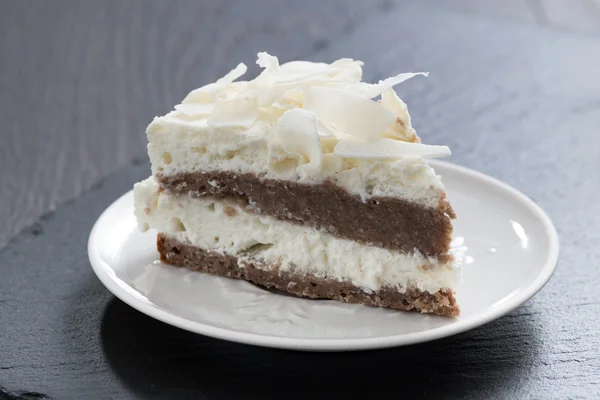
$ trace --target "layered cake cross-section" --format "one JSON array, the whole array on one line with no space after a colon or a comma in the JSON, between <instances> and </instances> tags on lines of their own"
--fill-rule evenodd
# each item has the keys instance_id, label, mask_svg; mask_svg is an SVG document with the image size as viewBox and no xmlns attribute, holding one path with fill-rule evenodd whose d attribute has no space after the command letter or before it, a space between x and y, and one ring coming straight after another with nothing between
<instances>
[{"instance_id":1,"label":"layered cake cross-section","mask_svg":"<svg viewBox=\"0 0 600 400\"><path fill-rule=\"evenodd\" d=\"M343 58L330 64L296 61L280 64L275 56L259 52L257 64L264 70L251 81L238 80L247 70L243 63L219 80L193 91L167 115L155 118L147 128L148 152L152 165L152 176L134 186L135 212L141 230L156 229L158 249L162 262L204 273L241 279L308 298L321 298L450 316L460 315L454 292L461 282L461 269L450 248L454 213L447 199L443 183L425 159L450 155L448 147L422 144L411 124L406 105L392 87L421 73L400 74L373 84L362 82L362 62Z\"/></svg>"}]
</instances>

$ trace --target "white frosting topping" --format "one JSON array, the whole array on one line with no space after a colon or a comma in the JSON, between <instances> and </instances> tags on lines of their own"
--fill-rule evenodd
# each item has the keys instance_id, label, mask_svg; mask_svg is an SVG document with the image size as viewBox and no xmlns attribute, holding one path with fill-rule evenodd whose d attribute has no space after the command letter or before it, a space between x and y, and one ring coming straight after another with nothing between
<instances>
[{"instance_id":1,"label":"white frosting topping","mask_svg":"<svg viewBox=\"0 0 600 400\"><path fill-rule=\"evenodd\" d=\"M374 84L361 82L362 62L349 59L340 59L330 64L294 61L280 65L277 58L265 53L259 53L257 63L265 70L252 81L235 81L247 71L243 63L215 82L194 90L170 113L153 121L147 129L149 142L148 149L154 173L161 172L167 175L188 172L216 170L257 174L268 178L294 180L309 183L330 180L352 193L358 194L364 199L374 196L395 196L436 208L443 195L443 184L423 158L448 156L450 152L446 146L430 146L421 143L412 126L406 104L394 93L393 86L422 73L400 74Z\"/></svg>"},{"instance_id":2,"label":"white frosting topping","mask_svg":"<svg viewBox=\"0 0 600 400\"><path fill-rule=\"evenodd\" d=\"M314 133L310 125L315 118L324 128L325 135L357 142L376 140L384 136L411 143L418 140L412 129L406 106L396 95L392 87L417 75L427 76L427 73L406 73L397 75L374 84L360 82L362 74L361 62L343 58L330 64L294 61L280 66L277 58L265 53L259 53L257 64L265 69L255 80L234 82L246 72L246 66L242 63L218 81L191 92L176 109L192 119L203 119L208 117L208 125L218 127L228 126L248 128L263 113L268 113L277 118L281 118L283 113L291 109L302 108L310 112L295 115L295 122L305 118L306 122L299 124L309 130L303 133L299 127L295 129L297 135L304 136ZM378 146L366 147L362 151L354 152L352 158L376 159L380 153L384 159L421 156L425 157L450 155L449 149L432 151L422 144L413 148L409 146L396 147L393 152L386 151L382 154ZM286 135L284 140L297 141L293 136ZM371 99L382 95L382 100L378 102Z\"/></svg>"},{"instance_id":3,"label":"white frosting topping","mask_svg":"<svg viewBox=\"0 0 600 400\"><path fill-rule=\"evenodd\" d=\"M281 270L303 272L339 280L350 280L354 284L367 290L376 290L384 286L412 286L433 293L442 288L455 288L461 283L461 270L458 264L439 265L437 259L425 257L417 251L407 254L372 246L363 245L350 240L340 239L316 229L278 220L272 217L250 213L235 202L205 198L193 198L182 195L174 195L159 191L159 186L153 177L135 185L135 213L141 230L153 228L179 240L205 249L235 256L243 261L249 257L264 261L268 264L278 265Z\"/></svg>"}]
</instances>

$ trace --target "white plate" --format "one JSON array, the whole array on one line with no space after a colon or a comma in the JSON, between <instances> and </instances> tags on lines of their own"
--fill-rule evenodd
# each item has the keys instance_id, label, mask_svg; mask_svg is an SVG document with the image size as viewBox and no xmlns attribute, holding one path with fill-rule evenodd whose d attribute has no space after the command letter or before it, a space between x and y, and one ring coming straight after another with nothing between
<instances>
[{"instance_id":1,"label":"white plate","mask_svg":"<svg viewBox=\"0 0 600 400\"><path fill-rule=\"evenodd\" d=\"M255 345L300 350L360 350L405 345L441 338L471 329L491 321L509 312L529 299L543 287L555 270L559 247L557 234L549 217L527 197L502 182L468 169L440 161L432 163L443 179L456 215L454 245L465 251L464 282L457 296L463 314L456 319L347 304L334 301L302 299L268 292L247 282L211 276L161 264L155 246L156 232L139 233L133 213L133 194L129 192L117 200L100 216L91 233L88 246L90 260L95 272L106 287L121 300L145 314L172 325L208 336Z\"/></svg>"}]
</instances>

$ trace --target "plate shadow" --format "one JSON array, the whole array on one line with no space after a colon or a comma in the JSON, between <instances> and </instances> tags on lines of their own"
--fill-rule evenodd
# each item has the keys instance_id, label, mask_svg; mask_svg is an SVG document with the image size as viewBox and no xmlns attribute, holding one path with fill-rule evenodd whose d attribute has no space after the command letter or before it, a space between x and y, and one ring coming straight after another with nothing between
<instances>
[{"instance_id":1,"label":"plate shadow","mask_svg":"<svg viewBox=\"0 0 600 400\"><path fill-rule=\"evenodd\" d=\"M101 326L101 339L103 350L110 365L124 385L141 397L160 395L160 398L197 398L201 396L222 398L296 398L355 395L371 398L396 392L400 398L443 398L472 397L483 398L508 396L524 383L528 371L539 355L541 343L536 334L535 314L519 314L515 312L480 328L455 336L427 343L384 350L338 353L301 352L263 348L222 341L182 330L153 319L137 311L115 298L106 307Z\"/></svg>"}]
</instances>

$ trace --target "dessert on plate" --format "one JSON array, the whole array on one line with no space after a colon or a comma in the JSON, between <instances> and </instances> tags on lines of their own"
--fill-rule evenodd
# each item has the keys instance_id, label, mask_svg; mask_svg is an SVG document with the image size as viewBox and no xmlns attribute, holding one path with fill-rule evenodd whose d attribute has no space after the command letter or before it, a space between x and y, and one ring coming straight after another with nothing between
<instances>
[{"instance_id":1,"label":"dessert on plate","mask_svg":"<svg viewBox=\"0 0 600 400\"><path fill-rule=\"evenodd\" d=\"M243 63L220 79L191 92L170 113L154 119L147 128L148 152L152 165L152 176L134 186L135 214L141 229L157 229L157 246L162 262L209 274L241 279L308 298L321 298L449 316L460 315L454 292L461 281L461 269L450 248L453 213L440 178L425 159L450 155L448 147L422 144L413 127L406 105L392 87L421 73L404 73L373 84L361 82L362 62L343 58L330 64L298 61L279 64L277 57L259 52L257 64L264 70L251 81L238 80L247 70Z\"/></svg>"}]
</instances>

